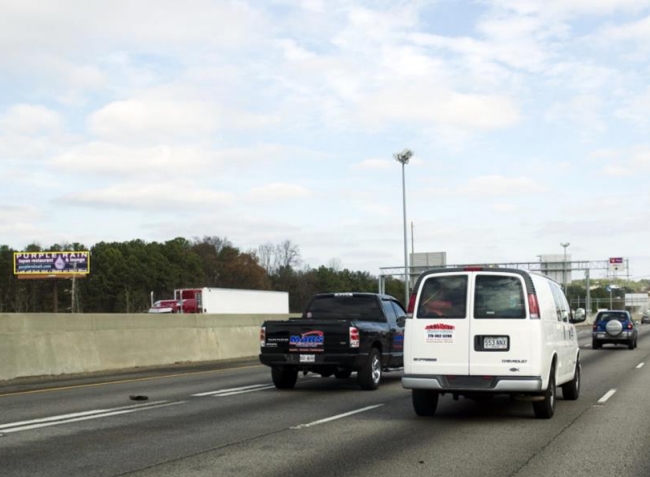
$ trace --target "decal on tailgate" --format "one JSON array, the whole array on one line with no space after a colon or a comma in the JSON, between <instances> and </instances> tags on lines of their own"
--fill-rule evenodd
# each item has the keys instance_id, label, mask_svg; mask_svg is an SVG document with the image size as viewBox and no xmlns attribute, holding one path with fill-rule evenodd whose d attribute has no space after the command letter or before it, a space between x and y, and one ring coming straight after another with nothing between
<instances>
[{"instance_id":1,"label":"decal on tailgate","mask_svg":"<svg viewBox=\"0 0 650 477\"><path fill-rule=\"evenodd\" d=\"M289 339L290 351L296 351L307 350L311 352L316 351L322 351L324 343L324 331L314 330L312 331L306 332L299 335L291 335Z\"/></svg>"}]
</instances>

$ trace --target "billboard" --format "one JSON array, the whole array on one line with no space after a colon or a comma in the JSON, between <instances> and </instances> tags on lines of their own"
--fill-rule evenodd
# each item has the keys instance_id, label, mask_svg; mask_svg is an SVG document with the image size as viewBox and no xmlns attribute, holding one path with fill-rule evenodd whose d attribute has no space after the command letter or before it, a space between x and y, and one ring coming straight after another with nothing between
<instances>
[{"instance_id":1,"label":"billboard","mask_svg":"<svg viewBox=\"0 0 650 477\"><path fill-rule=\"evenodd\" d=\"M58 277L65 278L75 276L79 277L87 275L90 271L90 252L86 251L51 251L49 252L14 252L14 274L19 278L54 278Z\"/></svg>"}]
</instances>

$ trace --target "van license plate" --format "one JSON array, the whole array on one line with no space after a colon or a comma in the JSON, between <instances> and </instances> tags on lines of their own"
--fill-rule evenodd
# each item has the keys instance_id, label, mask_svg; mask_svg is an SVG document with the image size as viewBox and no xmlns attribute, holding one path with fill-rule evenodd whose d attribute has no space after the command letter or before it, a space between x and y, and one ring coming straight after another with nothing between
<instances>
[{"instance_id":1,"label":"van license plate","mask_svg":"<svg viewBox=\"0 0 650 477\"><path fill-rule=\"evenodd\" d=\"M484 337L483 345L483 349L490 350L497 350L508 349L508 336L503 336L501 337Z\"/></svg>"},{"instance_id":2,"label":"van license plate","mask_svg":"<svg viewBox=\"0 0 650 477\"><path fill-rule=\"evenodd\" d=\"M300 357L300 363L315 363L315 355L313 354L301 354Z\"/></svg>"}]
</instances>

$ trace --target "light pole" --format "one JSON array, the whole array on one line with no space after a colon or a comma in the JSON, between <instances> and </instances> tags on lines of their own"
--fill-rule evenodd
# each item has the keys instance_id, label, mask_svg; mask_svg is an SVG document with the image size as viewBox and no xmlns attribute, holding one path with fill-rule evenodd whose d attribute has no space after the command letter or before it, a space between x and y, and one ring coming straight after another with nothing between
<instances>
[{"instance_id":1,"label":"light pole","mask_svg":"<svg viewBox=\"0 0 650 477\"><path fill-rule=\"evenodd\" d=\"M566 250L569 245L570 247L570 242L559 243L564 248L563 273L563 283L565 295L567 292L567 278L566 274L567 270L567 252Z\"/></svg>"},{"instance_id":2,"label":"light pole","mask_svg":"<svg viewBox=\"0 0 650 477\"><path fill-rule=\"evenodd\" d=\"M406 207L405 176L405 166L413 155L412 151L408 149L404 149L402 152L393 154L394 158L402 164L402 179L403 201L403 221L404 243L404 271L405 293L404 307L408 307L409 299L409 284L408 261L408 251L407 230Z\"/></svg>"}]
</instances>

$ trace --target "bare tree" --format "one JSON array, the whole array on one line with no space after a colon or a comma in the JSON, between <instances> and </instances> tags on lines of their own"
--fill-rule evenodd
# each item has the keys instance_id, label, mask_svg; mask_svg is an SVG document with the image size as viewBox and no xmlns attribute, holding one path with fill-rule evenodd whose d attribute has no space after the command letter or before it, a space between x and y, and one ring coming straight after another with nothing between
<instances>
[{"instance_id":1,"label":"bare tree","mask_svg":"<svg viewBox=\"0 0 650 477\"><path fill-rule=\"evenodd\" d=\"M267 274L271 274L274 270L275 257L276 247L272 243L268 242L267 243L260 245L256 253L260 266L266 270Z\"/></svg>"},{"instance_id":2,"label":"bare tree","mask_svg":"<svg viewBox=\"0 0 650 477\"><path fill-rule=\"evenodd\" d=\"M276 246L275 267L278 268L294 268L300 265L301 261L299 247L291 242L290 240L285 240Z\"/></svg>"}]
</instances>

